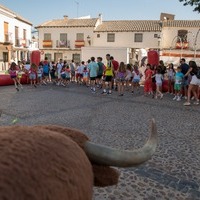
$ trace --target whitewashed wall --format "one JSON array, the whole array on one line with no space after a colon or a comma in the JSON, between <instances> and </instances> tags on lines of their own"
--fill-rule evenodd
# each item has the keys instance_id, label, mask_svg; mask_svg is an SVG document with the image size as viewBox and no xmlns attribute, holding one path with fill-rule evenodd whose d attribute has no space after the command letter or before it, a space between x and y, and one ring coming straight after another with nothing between
<instances>
[{"instance_id":1,"label":"whitewashed wall","mask_svg":"<svg viewBox=\"0 0 200 200\"><path fill-rule=\"evenodd\" d=\"M199 28L177 27L165 27L162 29L161 38L161 48L167 49L172 47L173 48L175 47L177 39L178 31L179 30L188 30L187 41L188 39L189 44L189 48L192 49L193 49L194 45L194 40L196 36L197 32L200 27ZM200 47L200 35L199 33L197 44L197 49L199 49Z\"/></svg>"},{"instance_id":2,"label":"whitewashed wall","mask_svg":"<svg viewBox=\"0 0 200 200\"><path fill-rule=\"evenodd\" d=\"M67 40L71 41L70 42L70 48L73 49L75 48L75 44L76 36L77 33L84 33L85 46L89 46L87 39L88 35L92 38L93 33L93 29L92 27L86 28L82 28L78 27L80 28L38 28L39 34L39 48L42 49L43 49L44 32L45 33L50 33L51 35L51 39L53 42L53 47L51 48L57 48L56 45L56 41L59 40L60 40L60 33L67 33Z\"/></svg>"},{"instance_id":3,"label":"whitewashed wall","mask_svg":"<svg viewBox=\"0 0 200 200\"><path fill-rule=\"evenodd\" d=\"M154 38L154 34L156 34L160 35L160 32L115 32L115 42L107 42L107 32L95 32L93 36L93 46L110 47L121 47L140 48L159 48L158 43L158 38ZM141 42L134 42L135 33L142 33L143 35L143 41ZM100 38L97 38L97 34L100 34Z\"/></svg>"}]
</instances>

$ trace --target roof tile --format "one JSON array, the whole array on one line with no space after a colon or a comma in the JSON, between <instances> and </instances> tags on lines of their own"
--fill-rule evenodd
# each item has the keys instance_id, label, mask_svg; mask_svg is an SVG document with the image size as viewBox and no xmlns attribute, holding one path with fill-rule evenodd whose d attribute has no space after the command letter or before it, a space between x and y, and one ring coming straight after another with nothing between
<instances>
[{"instance_id":1,"label":"roof tile","mask_svg":"<svg viewBox=\"0 0 200 200\"><path fill-rule=\"evenodd\" d=\"M49 27L95 27L96 23L98 19L99 18L92 18L90 19L56 19L49 21L46 22L36 27L36 28Z\"/></svg>"}]
</instances>

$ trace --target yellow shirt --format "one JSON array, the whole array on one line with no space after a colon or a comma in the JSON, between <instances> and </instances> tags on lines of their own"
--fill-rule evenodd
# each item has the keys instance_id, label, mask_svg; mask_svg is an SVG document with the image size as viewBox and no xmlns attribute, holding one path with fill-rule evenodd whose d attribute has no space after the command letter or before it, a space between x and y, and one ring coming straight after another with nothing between
<instances>
[{"instance_id":1,"label":"yellow shirt","mask_svg":"<svg viewBox=\"0 0 200 200\"><path fill-rule=\"evenodd\" d=\"M108 61L106 65L106 69L105 74L107 76L113 76L113 66L111 61Z\"/></svg>"}]
</instances>

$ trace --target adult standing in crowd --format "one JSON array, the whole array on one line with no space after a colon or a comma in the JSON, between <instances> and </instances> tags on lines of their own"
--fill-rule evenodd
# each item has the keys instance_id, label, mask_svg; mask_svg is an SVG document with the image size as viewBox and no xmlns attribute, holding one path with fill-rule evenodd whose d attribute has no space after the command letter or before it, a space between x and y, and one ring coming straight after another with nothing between
<instances>
[{"instance_id":1,"label":"adult standing in crowd","mask_svg":"<svg viewBox=\"0 0 200 200\"><path fill-rule=\"evenodd\" d=\"M91 57L91 61L88 66L89 73L90 79L91 88L92 92L96 92L95 86L95 82L97 75L98 69L98 65L95 61L95 58L93 57Z\"/></svg>"},{"instance_id":2,"label":"adult standing in crowd","mask_svg":"<svg viewBox=\"0 0 200 200\"><path fill-rule=\"evenodd\" d=\"M61 81L61 72L63 65L63 61L64 60L60 59L58 64L57 65L57 77L58 75L57 81L57 85L60 85Z\"/></svg>"},{"instance_id":3,"label":"adult standing in crowd","mask_svg":"<svg viewBox=\"0 0 200 200\"><path fill-rule=\"evenodd\" d=\"M107 54L106 57L107 62L105 68L105 76L103 82L103 90L102 94L106 94L106 91L110 96L112 93L112 86L113 70L113 66L112 62L110 58L110 54ZM106 90L106 83L108 83L108 93Z\"/></svg>"},{"instance_id":4,"label":"adult standing in crowd","mask_svg":"<svg viewBox=\"0 0 200 200\"><path fill-rule=\"evenodd\" d=\"M75 63L73 59L70 64L71 80L71 82L75 82Z\"/></svg>"},{"instance_id":5,"label":"adult standing in crowd","mask_svg":"<svg viewBox=\"0 0 200 200\"><path fill-rule=\"evenodd\" d=\"M97 57L97 61L98 67L99 67L97 76L96 80L97 84L97 87L101 87L102 85L102 78L104 71L105 66L104 65L102 61L102 57Z\"/></svg>"},{"instance_id":6,"label":"adult standing in crowd","mask_svg":"<svg viewBox=\"0 0 200 200\"><path fill-rule=\"evenodd\" d=\"M189 84L188 79L188 75L190 75L190 74L189 72L187 76L185 76L189 69L189 66L186 62L184 58L183 57L180 61L180 65L181 71L184 75L182 86L182 89L184 93L185 99L187 99L187 95L188 85Z\"/></svg>"},{"instance_id":7,"label":"adult standing in crowd","mask_svg":"<svg viewBox=\"0 0 200 200\"><path fill-rule=\"evenodd\" d=\"M188 106L192 104L190 102L191 96L193 94L196 101L193 103L196 105L200 104L199 103L198 92L200 84L200 79L197 78L197 75L198 69L197 65L195 61L190 61L189 64L189 68L188 72L183 76L186 77L190 74L192 77L191 81L188 88L187 100L188 101L184 103L184 106Z\"/></svg>"}]
</instances>

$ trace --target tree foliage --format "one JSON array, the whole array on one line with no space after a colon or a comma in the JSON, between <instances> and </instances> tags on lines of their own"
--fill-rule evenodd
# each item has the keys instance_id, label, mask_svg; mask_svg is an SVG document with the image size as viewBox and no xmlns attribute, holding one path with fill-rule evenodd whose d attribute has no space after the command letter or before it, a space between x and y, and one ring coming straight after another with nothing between
<instances>
[{"instance_id":1,"label":"tree foliage","mask_svg":"<svg viewBox=\"0 0 200 200\"><path fill-rule=\"evenodd\" d=\"M196 12L200 13L200 0L179 0L180 2L184 2L183 6L184 5L185 6L189 5L194 7L194 10L192 11L198 11Z\"/></svg>"}]
</instances>

